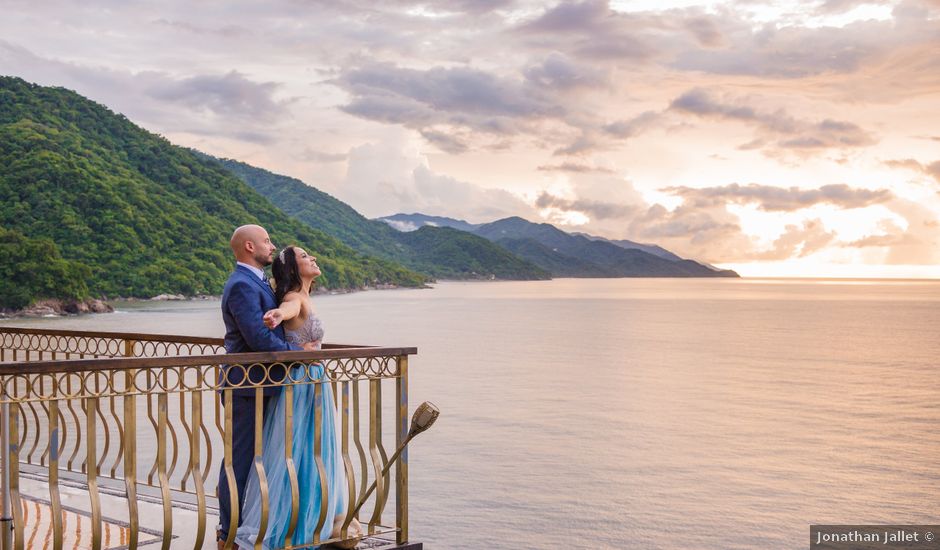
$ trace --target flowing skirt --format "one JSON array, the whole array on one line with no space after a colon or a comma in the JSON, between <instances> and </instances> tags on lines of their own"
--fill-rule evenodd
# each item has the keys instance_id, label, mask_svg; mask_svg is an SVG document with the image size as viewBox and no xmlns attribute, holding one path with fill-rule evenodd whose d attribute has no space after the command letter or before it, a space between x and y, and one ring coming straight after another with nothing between
<instances>
[{"instance_id":1,"label":"flowing skirt","mask_svg":"<svg viewBox=\"0 0 940 550\"><path fill-rule=\"evenodd\" d=\"M306 383L293 386L293 425L292 456L297 473L299 492L299 510L296 527L292 537L293 545L312 542L324 504L327 512L319 532L321 541L330 538L335 518L344 516L348 498L344 465L340 452L332 388L330 383ZM291 489L285 454L285 433L286 391L282 390L269 406L264 420L262 461L268 486L269 506L267 528L263 543L263 549L283 548L291 516ZM259 532L261 509L260 486L256 470L252 468L246 487L241 521L236 534L236 543L241 549L252 549ZM324 372L322 365L312 365L308 368L301 366L291 367L290 380L320 380ZM325 472L321 478L315 455L315 412L318 408L322 412L321 457ZM322 488L325 483L326 499L321 496Z\"/></svg>"}]
</instances>

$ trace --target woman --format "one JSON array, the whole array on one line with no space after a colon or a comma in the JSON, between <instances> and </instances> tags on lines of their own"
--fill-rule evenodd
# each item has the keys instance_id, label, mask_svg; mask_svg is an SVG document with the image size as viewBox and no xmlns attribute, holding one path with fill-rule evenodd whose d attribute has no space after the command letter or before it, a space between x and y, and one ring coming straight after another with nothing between
<instances>
[{"instance_id":1,"label":"woman","mask_svg":"<svg viewBox=\"0 0 940 550\"><path fill-rule=\"evenodd\" d=\"M293 391L293 414L292 455L297 473L300 506L295 530L291 539L294 545L313 540L323 504L321 496L321 477L316 463L314 414L317 408L321 409L321 458L325 467L328 509L320 533L320 541L339 536L347 505L346 477L335 425L334 403L330 384L308 383L324 376L323 365L316 365L291 367L290 380L309 382L295 385ZM265 313L263 320L272 329L283 322L287 341L300 346L312 341L319 350L324 333L320 320L314 313L310 297L314 279L321 274L315 258L299 247L289 246L280 252L273 264L275 292L279 307ZM263 428L264 451L262 457L268 485L269 504L268 523L263 545L267 549L283 547L291 513L291 492L285 457L285 420L286 392L282 391L271 404ZM240 548L253 549L260 525L261 500L257 475L253 469L247 484L242 514L243 518L236 535L236 542ZM361 526L353 519L348 530L350 536L361 534Z\"/></svg>"}]
</instances>

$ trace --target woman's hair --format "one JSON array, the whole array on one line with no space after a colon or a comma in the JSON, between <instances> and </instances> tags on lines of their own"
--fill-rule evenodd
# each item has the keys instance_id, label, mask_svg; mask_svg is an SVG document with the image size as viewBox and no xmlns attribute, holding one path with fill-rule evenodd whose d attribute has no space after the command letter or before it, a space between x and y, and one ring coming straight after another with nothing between
<instances>
[{"instance_id":1,"label":"woman's hair","mask_svg":"<svg viewBox=\"0 0 940 550\"><path fill-rule=\"evenodd\" d=\"M296 260L296 249L294 245L290 245L285 248L275 257L272 268L272 272L274 279L275 295L278 304L282 303L286 294L292 291L296 291L302 289L302 284Z\"/></svg>"}]
</instances>

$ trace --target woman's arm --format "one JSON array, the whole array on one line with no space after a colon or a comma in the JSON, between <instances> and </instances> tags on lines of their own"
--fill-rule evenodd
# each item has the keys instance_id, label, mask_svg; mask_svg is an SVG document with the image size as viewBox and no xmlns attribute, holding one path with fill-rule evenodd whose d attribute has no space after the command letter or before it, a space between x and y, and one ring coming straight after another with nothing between
<instances>
[{"instance_id":1,"label":"woman's arm","mask_svg":"<svg viewBox=\"0 0 940 550\"><path fill-rule=\"evenodd\" d=\"M277 309L273 309L266 312L263 317L264 324L270 329L274 329L281 323L297 317L301 312L303 299L299 293L291 292L286 295L283 301Z\"/></svg>"}]
</instances>

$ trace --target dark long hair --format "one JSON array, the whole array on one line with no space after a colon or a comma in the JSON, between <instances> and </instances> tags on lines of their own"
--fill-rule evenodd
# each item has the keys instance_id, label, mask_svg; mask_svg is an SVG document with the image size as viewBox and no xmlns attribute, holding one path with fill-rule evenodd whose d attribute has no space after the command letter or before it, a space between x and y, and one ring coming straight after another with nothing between
<instances>
[{"instance_id":1,"label":"dark long hair","mask_svg":"<svg viewBox=\"0 0 940 550\"><path fill-rule=\"evenodd\" d=\"M274 278L275 294L278 304L282 303L286 294L292 291L299 291L302 287L302 282L296 260L296 249L294 245L290 245L281 251L275 258L272 267L272 273Z\"/></svg>"}]
</instances>

